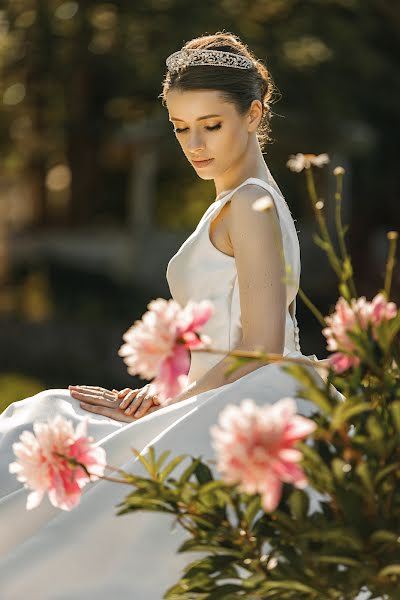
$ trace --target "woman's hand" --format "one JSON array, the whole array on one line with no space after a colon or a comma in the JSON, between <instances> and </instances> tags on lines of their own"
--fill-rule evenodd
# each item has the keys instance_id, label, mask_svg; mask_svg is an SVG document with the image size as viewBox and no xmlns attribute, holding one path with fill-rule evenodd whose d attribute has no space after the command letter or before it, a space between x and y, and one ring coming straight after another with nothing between
<instances>
[{"instance_id":1,"label":"woman's hand","mask_svg":"<svg viewBox=\"0 0 400 600\"><path fill-rule=\"evenodd\" d=\"M151 384L147 384L141 388L132 389L126 388L118 392L118 399L122 400L119 406L127 415L138 418L149 412L153 412L153 408L156 411L156 407L160 407L160 402L157 395L150 394Z\"/></svg>"},{"instance_id":2,"label":"woman's hand","mask_svg":"<svg viewBox=\"0 0 400 600\"><path fill-rule=\"evenodd\" d=\"M144 388L132 390L129 388L119 391L115 389L111 390L97 386L71 385L68 388L72 397L80 401L81 408L90 412L103 415L118 421L127 422L131 422L143 416L161 408L160 404L156 396L148 396L149 383ZM142 390L146 391L136 400L136 398ZM130 407L133 401L135 402L134 406ZM124 410L129 407L128 411Z\"/></svg>"}]
</instances>

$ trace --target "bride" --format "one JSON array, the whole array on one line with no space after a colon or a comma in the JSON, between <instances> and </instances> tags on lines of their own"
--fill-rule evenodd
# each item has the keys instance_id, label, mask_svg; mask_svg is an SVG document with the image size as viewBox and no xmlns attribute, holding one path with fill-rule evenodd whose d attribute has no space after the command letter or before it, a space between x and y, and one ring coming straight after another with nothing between
<instances>
[{"instance_id":1,"label":"bride","mask_svg":"<svg viewBox=\"0 0 400 600\"><path fill-rule=\"evenodd\" d=\"M169 448L174 456L182 453L213 458L209 430L225 405L252 398L259 404L272 403L285 396L295 397L299 414L309 414L315 407L309 402L296 397L297 382L282 370L280 364L247 363L226 378L228 356L196 351L192 352L187 388L167 406L162 406L148 384L139 389L112 390L86 385L47 390L10 405L0 417L0 595L2 600L104 600L112 599L161 600L166 589L178 580L182 568L194 557L175 553L186 534L172 527L168 516L145 512L116 517L116 505L127 495L126 486L99 481L85 487L80 504L70 512L55 509L46 498L37 509L25 510L27 491L7 469L14 459L12 445L24 430L32 428L33 423L61 413L75 425L89 415L88 433L107 450L107 463L138 474L142 467L131 451L133 447L144 452L151 444L158 454ZM267 69L235 35L220 32L191 40L169 57L161 96L183 153L199 177L215 182L216 196L195 229L168 263L167 278L172 297L183 306L189 301L211 300L215 313L201 331L211 337L213 347L226 350L262 350L302 358L295 312L300 273L300 253L295 225L288 207L263 158L262 148L268 137L273 82ZM253 210L254 201L270 202L269 210ZM308 369L320 379L313 354Z\"/></svg>"}]
</instances>

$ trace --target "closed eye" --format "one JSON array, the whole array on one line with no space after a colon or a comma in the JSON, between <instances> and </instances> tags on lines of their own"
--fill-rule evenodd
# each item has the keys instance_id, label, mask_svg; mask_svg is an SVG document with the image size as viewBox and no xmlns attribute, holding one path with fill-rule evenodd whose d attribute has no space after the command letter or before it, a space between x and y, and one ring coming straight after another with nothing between
<instances>
[{"instance_id":1,"label":"closed eye","mask_svg":"<svg viewBox=\"0 0 400 600\"><path fill-rule=\"evenodd\" d=\"M220 123L213 126L207 126L204 128L210 131L213 131L221 128L222 124ZM185 132L188 128L175 128L174 131L176 133L181 133Z\"/></svg>"}]
</instances>

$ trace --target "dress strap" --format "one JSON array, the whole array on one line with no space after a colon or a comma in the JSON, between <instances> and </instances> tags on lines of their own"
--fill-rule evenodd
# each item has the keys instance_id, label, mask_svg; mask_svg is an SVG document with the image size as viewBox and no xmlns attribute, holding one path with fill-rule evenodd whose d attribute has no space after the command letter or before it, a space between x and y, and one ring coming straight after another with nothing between
<instances>
[{"instance_id":1,"label":"dress strap","mask_svg":"<svg viewBox=\"0 0 400 600\"><path fill-rule=\"evenodd\" d=\"M243 186L250 183L254 183L267 190L273 195L274 199L279 198L285 207L289 214L292 219L291 212L287 203L281 192L273 187L272 185L262 179L253 177L249 177L238 185L238 186L226 192L225 195L223 192L216 197L215 203L224 203L239 189ZM221 198L218 197L224 194Z\"/></svg>"}]
</instances>

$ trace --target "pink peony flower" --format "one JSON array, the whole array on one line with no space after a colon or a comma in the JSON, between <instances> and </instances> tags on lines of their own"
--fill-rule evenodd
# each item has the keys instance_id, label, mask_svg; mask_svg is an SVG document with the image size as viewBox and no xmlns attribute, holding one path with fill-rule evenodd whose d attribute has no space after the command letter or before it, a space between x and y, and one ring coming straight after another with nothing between
<instances>
[{"instance_id":1,"label":"pink peony flower","mask_svg":"<svg viewBox=\"0 0 400 600\"><path fill-rule=\"evenodd\" d=\"M372 334L375 340L377 337L376 328L384 321L394 318L397 313L397 306L392 302L388 302L382 293L378 293L371 302L368 302L364 296L357 299L351 299L350 305L343 297L340 297L336 304L334 313L325 319L328 326L322 330L323 335L327 338L327 349L333 351L338 351L328 359L336 372L340 373L353 366L357 366L360 362L359 356L353 355L351 356L340 352L339 350L356 353L357 349L356 343L349 337L348 333L362 330L366 331L371 324L372 328Z\"/></svg>"},{"instance_id":2,"label":"pink peony flower","mask_svg":"<svg viewBox=\"0 0 400 600\"><path fill-rule=\"evenodd\" d=\"M152 385L152 389L162 403L171 397L178 395L187 384L187 375L190 365L189 349L204 347L210 343L210 337L199 334L199 330L209 319L213 313L213 305L207 300L197 303L190 301L183 309L176 301L159 298L150 302L148 306L149 310L126 331L123 336L125 343L120 348L118 352L128 367L128 373L150 380L154 378Z\"/></svg>"},{"instance_id":3,"label":"pink peony flower","mask_svg":"<svg viewBox=\"0 0 400 600\"><path fill-rule=\"evenodd\" d=\"M329 357L329 361L334 370L338 373L342 373L352 367L358 366L360 363L359 357L352 355L352 356L342 353L338 352L333 354Z\"/></svg>"},{"instance_id":4,"label":"pink peony flower","mask_svg":"<svg viewBox=\"0 0 400 600\"><path fill-rule=\"evenodd\" d=\"M397 314L397 305L393 302L388 302L383 294L379 292L374 298L371 303L371 321L375 326L380 325L383 321L393 319Z\"/></svg>"},{"instance_id":5,"label":"pink peony flower","mask_svg":"<svg viewBox=\"0 0 400 600\"><path fill-rule=\"evenodd\" d=\"M294 443L310 434L317 427L314 422L304 417L295 414L296 404L292 398L286 397L271 405L258 407L252 399L244 399L239 406L229 405L220 413L219 424L211 426L212 443L217 455L217 467L226 483L239 483L239 490L249 494L260 493L263 507L268 512L273 511L279 503L282 492L282 482L292 483L299 488L304 488L307 483L304 473L296 463L302 459L302 453L294 447Z\"/></svg>"},{"instance_id":6,"label":"pink peony flower","mask_svg":"<svg viewBox=\"0 0 400 600\"><path fill-rule=\"evenodd\" d=\"M75 432L71 422L58 415L47 423L33 423L34 433L27 431L22 432L19 442L13 443L13 449L18 461L9 464L9 471L16 474L18 481L24 482L26 488L33 490L28 496L26 508L30 510L38 506L42 500L46 492L52 505L63 510L70 510L78 504L81 496L81 490L88 481L97 479L104 474L105 464L105 450L101 447L92 444L93 438L86 436L88 417L78 425ZM84 464L92 476L91 479L81 466L72 466L66 459L57 455L60 454Z\"/></svg>"}]
</instances>

